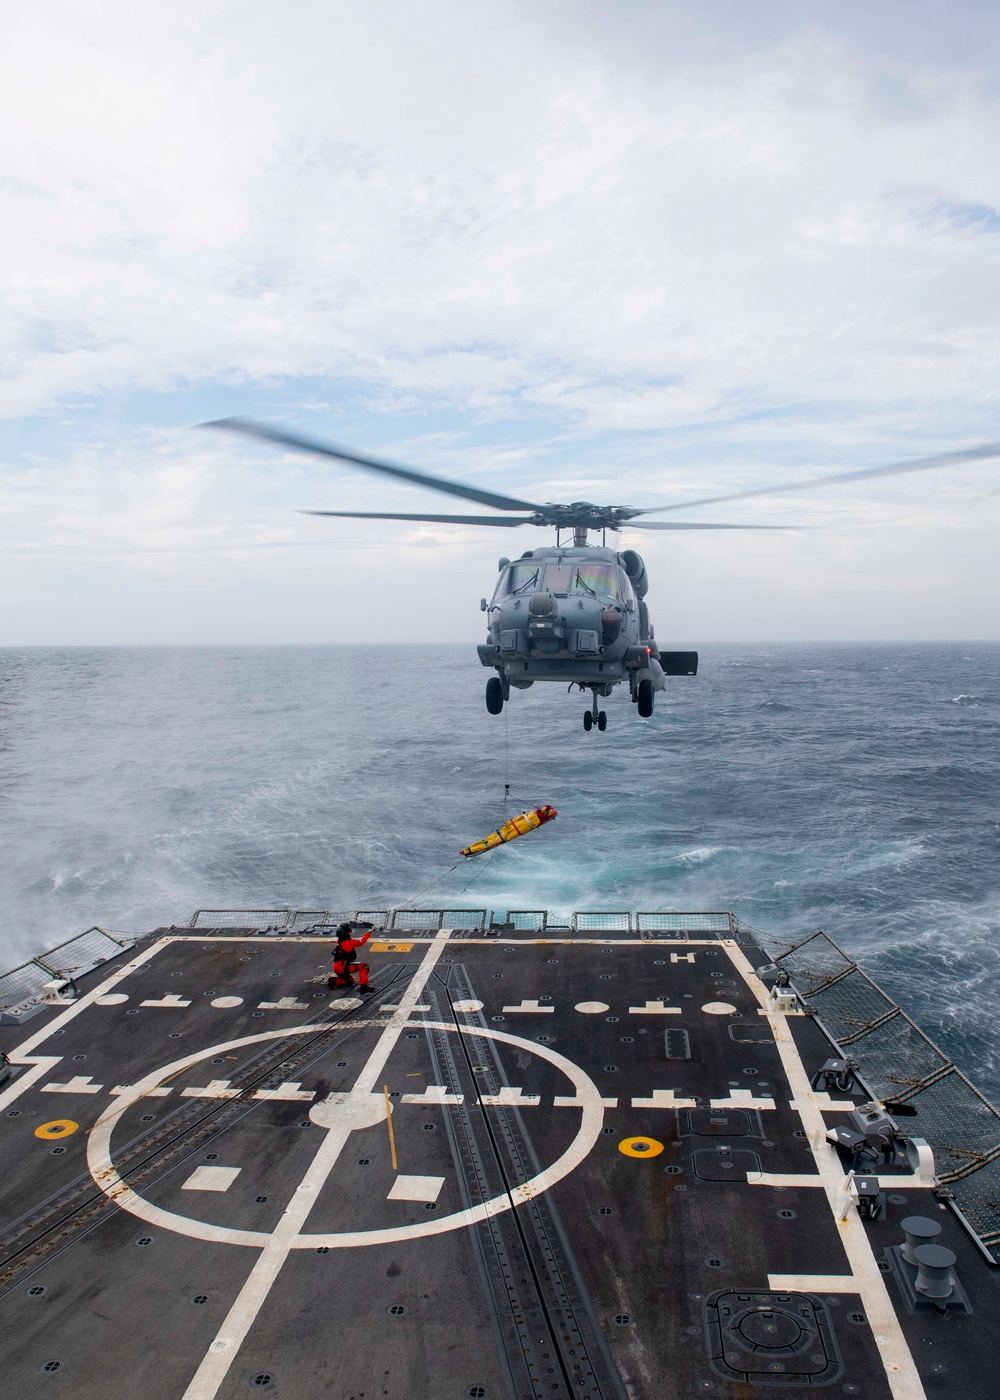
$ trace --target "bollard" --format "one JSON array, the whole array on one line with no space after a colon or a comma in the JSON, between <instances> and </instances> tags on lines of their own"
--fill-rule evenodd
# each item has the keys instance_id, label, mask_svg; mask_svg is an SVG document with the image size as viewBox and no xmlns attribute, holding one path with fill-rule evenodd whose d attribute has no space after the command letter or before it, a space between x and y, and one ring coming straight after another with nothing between
<instances>
[{"instance_id":1,"label":"bollard","mask_svg":"<svg viewBox=\"0 0 1000 1400\"><path fill-rule=\"evenodd\" d=\"M924 1244L914 1248L914 1259L918 1268L918 1273L915 1286L917 1291L932 1300L943 1300L949 1298L954 1288L954 1280L952 1268L956 1261L956 1255L950 1250L941 1246L930 1244Z\"/></svg>"},{"instance_id":2,"label":"bollard","mask_svg":"<svg viewBox=\"0 0 1000 1400\"><path fill-rule=\"evenodd\" d=\"M915 1250L924 1245L932 1245L940 1234L942 1227L937 1221L924 1217L907 1217L902 1220L901 1225L905 1235L905 1242L902 1247L902 1254L907 1263L916 1266L918 1262L915 1256Z\"/></svg>"}]
</instances>

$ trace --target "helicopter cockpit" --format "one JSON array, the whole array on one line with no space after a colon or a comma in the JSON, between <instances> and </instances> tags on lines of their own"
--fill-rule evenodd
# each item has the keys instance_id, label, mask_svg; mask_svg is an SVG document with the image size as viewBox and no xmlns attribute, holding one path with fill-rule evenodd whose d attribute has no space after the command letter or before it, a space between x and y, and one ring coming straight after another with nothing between
<instances>
[{"instance_id":1,"label":"helicopter cockpit","mask_svg":"<svg viewBox=\"0 0 1000 1400\"><path fill-rule=\"evenodd\" d=\"M609 598L615 601L630 601L624 594L626 586L616 565L601 560L564 558L544 560L531 558L515 561L504 568L493 596L494 604L507 597L522 597L543 589L555 597L583 596Z\"/></svg>"}]
</instances>

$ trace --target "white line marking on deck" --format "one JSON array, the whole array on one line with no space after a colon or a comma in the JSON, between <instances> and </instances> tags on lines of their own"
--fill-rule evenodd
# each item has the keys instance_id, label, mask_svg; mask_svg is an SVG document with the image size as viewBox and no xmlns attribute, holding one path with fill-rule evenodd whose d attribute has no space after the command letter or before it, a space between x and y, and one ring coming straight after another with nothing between
<instances>
[{"instance_id":1,"label":"white line marking on deck","mask_svg":"<svg viewBox=\"0 0 1000 1400\"><path fill-rule=\"evenodd\" d=\"M181 1091L181 1097L216 1099L226 1099L238 1097L241 1091L230 1087L231 1081L227 1079L211 1080L207 1086L186 1088Z\"/></svg>"},{"instance_id":2,"label":"white line marking on deck","mask_svg":"<svg viewBox=\"0 0 1000 1400\"><path fill-rule=\"evenodd\" d=\"M810 1095L807 1101L822 1111L826 1112L839 1111L851 1111L859 1106L854 1100L833 1100L827 1091L814 1091ZM789 1102L789 1107L794 1110L798 1109L798 1101L794 1099Z\"/></svg>"},{"instance_id":3,"label":"white line marking on deck","mask_svg":"<svg viewBox=\"0 0 1000 1400\"><path fill-rule=\"evenodd\" d=\"M173 1091L167 1087L159 1087L146 1090L143 1097L166 1097ZM136 1086L134 1085L116 1085L108 1092L113 1096L119 1096L132 1093Z\"/></svg>"},{"instance_id":4,"label":"white line marking on deck","mask_svg":"<svg viewBox=\"0 0 1000 1400\"><path fill-rule=\"evenodd\" d=\"M428 1085L423 1092L419 1094L413 1093L403 1094L401 1100L403 1104L447 1105L460 1105L464 1103L464 1095L447 1092L447 1086L441 1085Z\"/></svg>"},{"instance_id":5,"label":"white line marking on deck","mask_svg":"<svg viewBox=\"0 0 1000 1400\"><path fill-rule=\"evenodd\" d=\"M766 1012L769 994L741 949L731 940L722 941L727 954L767 1016L787 1080L798 1109L844 1250L882 1359L893 1400L926 1400L926 1393L888 1293L886 1283L874 1257L863 1223L854 1208L843 1218L843 1168L834 1147L825 1140L826 1127L819 1109L810 1102L812 1087L782 1012Z\"/></svg>"},{"instance_id":6,"label":"white line marking on deck","mask_svg":"<svg viewBox=\"0 0 1000 1400\"><path fill-rule=\"evenodd\" d=\"M802 1292L818 1294L860 1294L861 1290L857 1280L850 1275L788 1274L768 1274L768 1286L771 1291L782 1292Z\"/></svg>"},{"instance_id":7,"label":"white line marking on deck","mask_svg":"<svg viewBox=\"0 0 1000 1400\"><path fill-rule=\"evenodd\" d=\"M445 1181L445 1177L398 1175L386 1198L390 1200L415 1201L430 1203L436 1202Z\"/></svg>"},{"instance_id":8,"label":"white line marking on deck","mask_svg":"<svg viewBox=\"0 0 1000 1400\"><path fill-rule=\"evenodd\" d=\"M297 1235L290 1246L295 1249L345 1248L406 1242L481 1223L543 1193L573 1171L587 1156L600 1137L606 1103L590 1076L579 1066L551 1048L506 1032L478 1026L464 1028L466 1034L473 1034L543 1058L564 1074L576 1090L574 1106L583 1110L575 1137L561 1156L527 1182L478 1205L406 1225L359 1231ZM159 1068L134 1086L122 1102L108 1110L90 1132L87 1149L88 1165L95 1183L119 1206L150 1225L207 1242L262 1248L272 1239L268 1233L216 1225L169 1211L136 1194L121 1178L111 1159L111 1141L115 1127L127 1109L146 1096L160 1081L175 1077L201 1060L278 1038L316 1034L315 1024L264 1032L211 1046ZM416 1023L437 1031L456 1033L455 1023L449 1022ZM387 1029L382 1022L352 1022L352 1028ZM312 1105L310 1117L323 1105ZM371 1097L384 1103L382 1094Z\"/></svg>"},{"instance_id":9,"label":"white line marking on deck","mask_svg":"<svg viewBox=\"0 0 1000 1400\"><path fill-rule=\"evenodd\" d=\"M674 1089L654 1089L650 1097L633 1097L630 1105L634 1108L667 1109L680 1109L696 1107L696 1099L677 1097Z\"/></svg>"},{"instance_id":10,"label":"white line marking on deck","mask_svg":"<svg viewBox=\"0 0 1000 1400\"><path fill-rule=\"evenodd\" d=\"M232 1362L269 1293L326 1180L348 1140L352 1127L347 1113L339 1127L329 1129L303 1179L257 1261L184 1395L184 1400L214 1400ZM349 1095L354 1102L367 1101L446 945L451 930L442 930L427 950L390 1024L385 1027Z\"/></svg>"},{"instance_id":11,"label":"white line marking on deck","mask_svg":"<svg viewBox=\"0 0 1000 1400\"><path fill-rule=\"evenodd\" d=\"M522 1087L501 1087L496 1095L481 1095L482 1105L515 1107L536 1106L540 1103L540 1095L524 1095Z\"/></svg>"},{"instance_id":12,"label":"white line marking on deck","mask_svg":"<svg viewBox=\"0 0 1000 1400\"><path fill-rule=\"evenodd\" d=\"M694 964L696 960L696 954L692 952L684 953L670 952L670 960L671 964L676 964L682 961L690 964Z\"/></svg>"},{"instance_id":13,"label":"white line marking on deck","mask_svg":"<svg viewBox=\"0 0 1000 1400\"><path fill-rule=\"evenodd\" d=\"M301 1082L284 1082L276 1088L268 1090L262 1089L255 1092L253 1096L254 1100L288 1101L312 1101L315 1097L316 1091L301 1091Z\"/></svg>"},{"instance_id":14,"label":"white line marking on deck","mask_svg":"<svg viewBox=\"0 0 1000 1400\"><path fill-rule=\"evenodd\" d=\"M41 1087L40 1092L59 1093L72 1093L95 1094L101 1091L104 1085L93 1083L91 1076L76 1076L69 1081L62 1083L51 1082Z\"/></svg>"},{"instance_id":15,"label":"white line marking on deck","mask_svg":"<svg viewBox=\"0 0 1000 1400\"><path fill-rule=\"evenodd\" d=\"M748 1171L746 1175L746 1180L748 1184L762 1185L776 1187L824 1187L824 1181L821 1176L808 1174L758 1172Z\"/></svg>"},{"instance_id":16,"label":"white line marking on deck","mask_svg":"<svg viewBox=\"0 0 1000 1400\"><path fill-rule=\"evenodd\" d=\"M524 999L518 1005L503 1005L503 1013L550 1014L554 1012L554 1005L541 1005L538 1000Z\"/></svg>"},{"instance_id":17,"label":"white line marking on deck","mask_svg":"<svg viewBox=\"0 0 1000 1400\"><path fill-rule=\"evenodd\" d=\"M165 1008L169 1009L180 1008L185 1008L191 1005L190 999L185 999L178 994L167 994L160 998L143 1000L139 1005L149 1008Z\"/></svg>"},{"instance_id":18,"label":"white line marking on deck","mask_svg":"<svg viewBox=\"0 0 1000 1400\"><path fill-rule=\"evenodd\" d=\"M288 996L274 1002L263 1001L258 1004L258 1009L265 1010L303 1010L308 1009L308 1003L297 1001L294 997Z\"/></svg>"},{"instance_id":19,"label":"white line marking on deck","mask_svg":"<svg viewBox=\"0 0 1000 1400\"><path fill-rule=\"evenodd\" d=\"M208 1165L201 1165L182 1183L181 1190L198 1191L223 1192L229 1190L242 1168Z\"/></svg>"},{"instance_id":20,"label":"white line marking on deck","mask_svg":"<svg viewBox=\"0 0 1000 1400\"><path fill-rule=\"evenodd\" d=\"M553 1106L557 1108L587 1108L587 1103L578 1096L554 1096ZM618 1098L601 1097L600 1102L603 1108L618 1108Z\"/></svg>"},{"instance_id":21,"label":"white line marking on deck","mask_svg":"<svg viewBox=\"0 0 1000 1400\"><path fill-rule=\"evenodd\" d=\"M715 1109L738 1108L746 1109L773 1110L777 1107L775 1101L772 1097L760 1096L755 1096L751 1090L741 1089L730 1089L728 1097L710 1099L710 1108Z\"/></svg>"},{"instance_id":22,"label":"white line marking on deck","mask_svg":"<svg viewBox=\"0 0 1000 1400\"><path fill-rule=\"evenodd\" d=\"M629 1013L633 1015L649 1015L682 1014L682 1008L667 1005L661 1000L647 1000L643 1007L629 1007Z\"/></svg>"}]
</instances>

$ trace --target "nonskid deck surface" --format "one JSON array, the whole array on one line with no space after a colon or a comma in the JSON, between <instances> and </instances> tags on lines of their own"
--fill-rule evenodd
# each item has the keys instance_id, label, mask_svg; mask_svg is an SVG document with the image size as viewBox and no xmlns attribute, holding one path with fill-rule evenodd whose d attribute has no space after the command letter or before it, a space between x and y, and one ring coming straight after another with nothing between
<instances>
[{"instance_id":1,"label":"nonskid deck surface","mask_svg":"<svg viewBox=\"0 0 1000 1400\"><path fill-rule=\"evenodd\" d=\"M844 1119L852 1099L814 1093L808 1082L831 1048L808 1017L762 1011L765 990L752 971L766 956L731 939L471 938L445 933L369 944L375 994L365 1002L327 991L325 945L309 938L190 936L147 943L82 982L80 1002L44 1013L4 1042L22 1065L0 1094L4 1173L0 1202L0 1345L7 1393L95 1399L204 1400L263 1392L290 1399L656 1397L839 1393L875 1399L996 1396L997 1280L974 1246L929 1189L903 1177L887 1186L887 1218L864 1223L842 1193L843 1168L822 1133ZM908 1313L882 1255L912 1214L939 1219L973 1313Z\"/></svg>"}]
</instances>

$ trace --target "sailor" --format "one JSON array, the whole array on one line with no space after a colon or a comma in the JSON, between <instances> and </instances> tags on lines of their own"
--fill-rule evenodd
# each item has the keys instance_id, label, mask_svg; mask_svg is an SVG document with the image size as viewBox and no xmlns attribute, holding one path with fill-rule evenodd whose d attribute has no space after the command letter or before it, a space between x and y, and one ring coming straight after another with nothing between
<instances>
[{"instance_id":1,"label":"sailor","mask_svg":"<svg viewBox=\"0 0 1000 1400\"><path fill-rule=\"evenodd\" d=\"M337 941L333 953L333 976L328 979L328 987L339 989L355 986L351 975L352 967L356 967L361 994L367 994L372 990L369 986L369 968L367 962L356 962L356 949L368 941L372 931L370 926L359 939L354 937L355 929L350 923L342 923L336 930Z\"/></svg>"}]
</instances>

